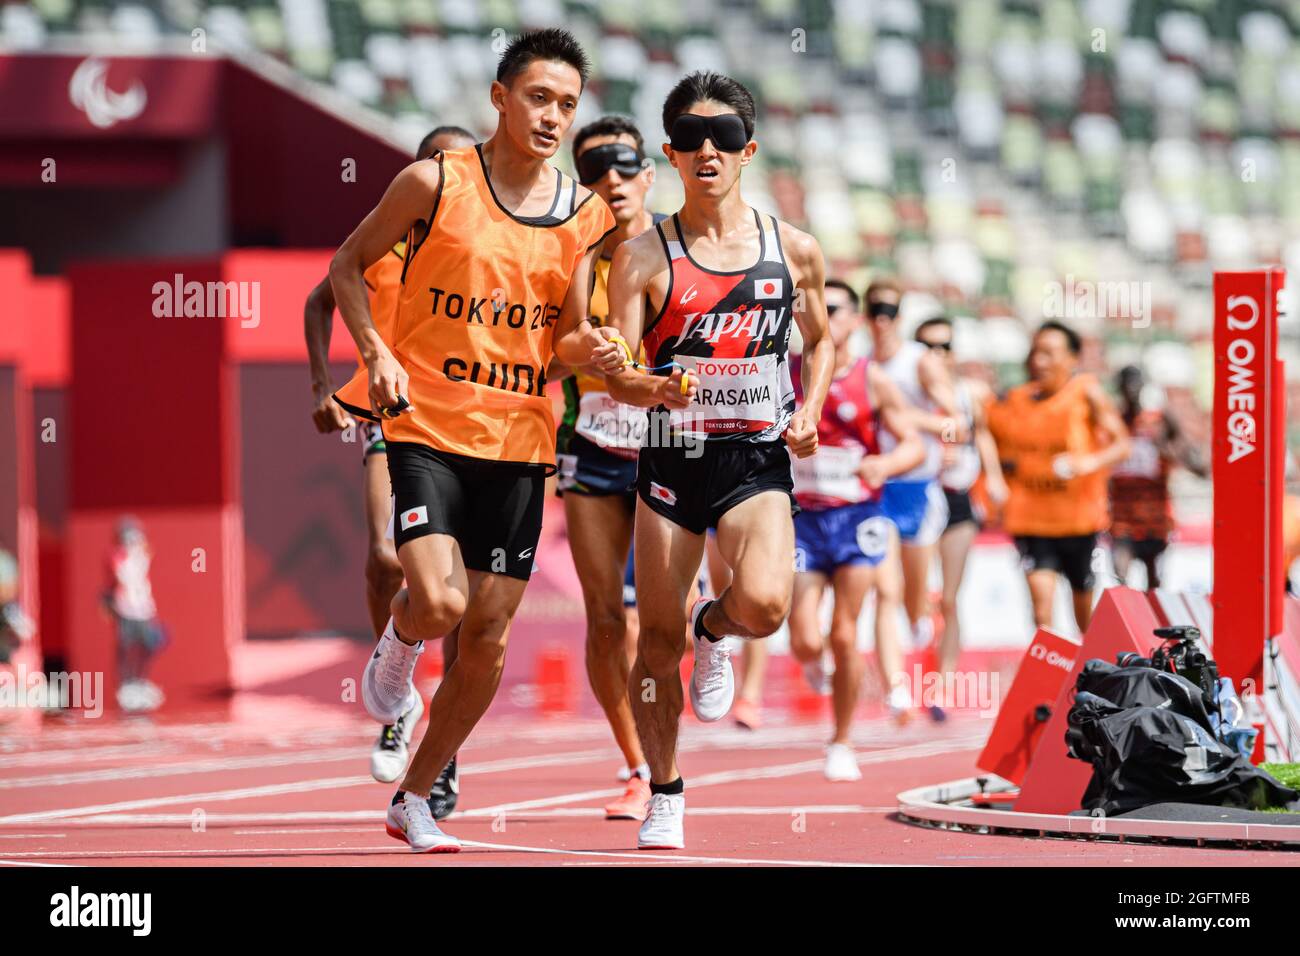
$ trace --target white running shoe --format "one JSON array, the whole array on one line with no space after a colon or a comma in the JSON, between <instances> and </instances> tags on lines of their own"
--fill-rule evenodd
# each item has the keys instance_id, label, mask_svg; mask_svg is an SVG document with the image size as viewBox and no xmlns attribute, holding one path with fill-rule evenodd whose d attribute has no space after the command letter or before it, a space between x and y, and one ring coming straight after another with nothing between
<instances>
[{"instance_id":1,"label":"white running shoe","mask_svg":"<svg viewBox=\"0 0 1300 956\"><path fill-rule=\"evenodd\" d=\"M817 658L802 665L802 671L806 682L815 693L821 696L828 696L832 691L832 684L831 675L826 669L823 656L819 655Z\"/></svg>"},{"instance_id":2,"label":"white running shoe","mask_svg":"<svg viewBox=\"0 0 1300 956\"><path fill-rule=\"evenodd\" d=\"M371 774L378 782L389 783L394 782L405 771L409 757L409 746L414 730L424 711L424 706L421 696L413 688L412 700L413 706L399 717L395 723L385 726L372 749L370 765Z\"/></svg>"},{"instance_id":3,"label":"white running shoe","mask_svg":"<svg viewBox=\"0 0 1300 956\"><path fill-rule=\"evenodd\" d=\"M684 849L684 819L685 799L684 794L671 795L667 794L652 794L647 806L647 815L639 830L637 848L642 850L657 849Z\"/></svg>"},{"instance_id":4,"label":"white running shoe","mask_svg":"<svg viewBox=\"0 0 1300 956\"><path fill-rule=\"evenodd\" d=\"M825 776L828 781L837 782L857 781L861 779L861 774L854 751L847 745L840 743L832 743L827 747L824 769Z\"/></svg>"},{"instance_id":5,"label":"white running shoe","mask_svg":"<svg viewBox=\"0 0 1300 956\"><path fill-rule=\"evenodd\" d=\"M397 636L392 618L367 662L362 679L362 694L364 706L371 717L382 724L395 724L401 715L412 708L411 696L416 696L412 682L417 659L424 650L423 640L412 646L400 640Z\"/></svg>"},{"instance_id":6,"label":"white running shoe","mask_svg":"<svg viewBox=\"0 0 1300 956\"><path fill-rule=\"evenodd\" d=\"M907 688L900 684L891 689L887 698L887 705L891 717L898 721L906 721L910 716L912 708L912 698Z\"/></svg>"},{"instance_id":7,"label":"white running shoe","mask_svg":"<svg viewBox=\"0 0 1300 956\"><path fill-rule=\"evenodd\" d=\"M434 820L426 798L406 791L402 800L389 806L386 823L386 831L389 836L407 842L413 852L430 853L458 853L462 846L459 840L441 831Z\"/></svg>"},{"instance_id":8,"label":"white running shoe","mask_svg":"<svg viewBox=\"0 0 1300 956\"><path fill-rule=\"evenodd\" d=\"M734 674L730 659L731 647L727 637L721 637L715 642L696 635L696 624L711 600L701 599L696 602L690 617L690 624L694 647L694 662L689 691L689 695L692 711L699 720L706 722L718 721L728 713L734 700L735 692Z\"/></svg>"}]
</instances>

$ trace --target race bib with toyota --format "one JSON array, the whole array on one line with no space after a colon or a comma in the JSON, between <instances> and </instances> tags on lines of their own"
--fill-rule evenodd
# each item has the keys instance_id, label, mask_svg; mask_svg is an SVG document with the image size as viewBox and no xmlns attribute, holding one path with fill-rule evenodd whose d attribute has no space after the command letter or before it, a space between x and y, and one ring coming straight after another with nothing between
<instances>
[{"instance_id":1,"label":"race bib with toyota","mask_svg":"<svg viewBox=\"0 0 1300 956\"><path fill-rule=\"evenodd\" d=\"M866 499L867 492L858 474L858 468L862 461L863 451L862 447L820 445L816 453L808 458L799 458L792 456L794 488L796 494L814 495L824 498L841 500L847 503L857 503Z\"/></svg>"},{"instance_id":2,"label":"race bib with toyota","mask_svg":"<svg viewBox=\"0 0 1300 956\"><path fill-rule=\"evenodd\" d=\"M605 392L593 391L581 395L575 429L576 433L619 457L630 459L636 459L648 429L648 417L645 410L617 402Z\"/></svg>"},{"instance_id":3,"label":"race bib with toyota","mask_svg":"<svg viewBox=\"0 0 1300 956\"><path fill-rule=\"evenodd\" d=\"M699 382L694 402L686 409L672 412L671 425L674 430L708 437L762 432L777 423L780 404L776 356L770 355L751 358L709 358L677 354L675 361L698 376Z\"/></svg>"}]
</instances>

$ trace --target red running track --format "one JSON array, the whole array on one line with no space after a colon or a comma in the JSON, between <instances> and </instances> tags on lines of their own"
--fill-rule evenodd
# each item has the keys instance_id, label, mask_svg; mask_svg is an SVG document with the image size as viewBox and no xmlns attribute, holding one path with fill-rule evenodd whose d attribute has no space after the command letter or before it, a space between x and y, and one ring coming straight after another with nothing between
<instances>
[{"instance_id":1,"label":"red running track","mask_svg":"<svg viewBox=\"0 0 1300 956\"><path fill-rule=\"evenodd\" d=\"M456 856L418 855L384 834L383 816L393 789L368 776L368 753L376 728L356 707L292 694L294 681L278 675L214 708L140 718L31 717L0 726L0 865L191 866L447 866L510 865L532 866L912 864L937 865L1297 865L1295 854L1050 840L943 832L911 826L894 818L897 792L970 774L990 721L960 714L941 726L920 718L901 728L881 717L862 720L854 740L864 775L861 783L827 783L821 773L822 722L771 721L759 731L684 721L681 764L687 785L686 851L636 852L636 823L605 821L599 807L622 789L614 777L620 761L607 727L597 718L546 719L496 706L462 751L462 808L444 827L467 843ZM339 651L344 671L356 656L355 644Z\"/></svg>"}]
</instances>

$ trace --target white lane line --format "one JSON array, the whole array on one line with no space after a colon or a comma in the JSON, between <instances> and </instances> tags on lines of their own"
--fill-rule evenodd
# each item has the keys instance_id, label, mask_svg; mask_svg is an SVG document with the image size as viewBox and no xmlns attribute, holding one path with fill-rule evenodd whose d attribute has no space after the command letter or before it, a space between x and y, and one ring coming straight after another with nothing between
<instances>
[{"instance_id":1,"label":"white lane line","mask_svg":"<svg viewBox=\"0 0 1300 956\"><path fill-rule=\"evenodd\" d=\"M71 773L0 779L0 789L43 788L125 780L182 776L238 770L268 768L331 762L355 761L360 763L364 756L360 749L353 747L338 749L210 758L194 761L136 767L123 767ZM606 748L503 759L481 763L463 762L463 770L468 775L495 773L546 766L556 766L589 762L616 754L616 748L612 744Z\"/></svg>"},{"instance_id":2,"label":"white lane line","mask_svg":"<svg viewBox=\"0 0 1300 956\"><path fill-rule=\"evenodd\" d=\"M73 865L69 864L46 862L40 862L25 860L14 860L0 859L0 866L30 867L49 868L66 868Z\"/></svg>"},{"instance_id":3,"label":"white lane line","mask_svg":"<svg viewBox=\"0 0 1300 956\"><path fill-rule=\"evenodd\" d=\"M0 817L0 825L13 825L180 804L194 805L276 795L369 785L375 782L369 777L333 777L281 784L179 795L10 815ZM944 754L975 748L983 743L981 735L870 752L858 756L859 765L891 762L904 759ZM821 758L808 761L709 774L691 779L692 788L756 779L768 779L799 774L822 768ZM526 810L618 795L623 791L616 789L601 789L561 795L464 811L464 817L495 816L517 810ZM498 770L515 761L497 761Z\"/></svg>"},{"instance_id":4,"label":"white lane line","mask_svg":"<svg viewBox=\"0 0 1300 956\"><path fill-rule=\"evenodd\" d=\"M386 810L358 810L354 811L328 811L241 813L208 812L204 818L207 826L305 823L310 824L343 823L372 824L385 818ZM897 805L874 807L847 804L776 807L732 806L687 807L688 815L710 816L751 815L785 815L800 812L810 814L883 814L897 812ZM99 815L63 819L61 823L69 825L99 826L116 825L157 826L190 825L194 819L189 813L106 813ZM546 810L512 812L509 818L522 820L594 817L604 817L603 809L596 807L558 807ZM449 819L453 823L467 817L468 813L458 813ZM24 834L28 838L44 837L48 834ZM305 832L299 829L284 832Z\"/></svg>"},{"instance_id":5,"label":"white lane line","mask_svg":"<svg viewBox=\"0 0 1300 956\"><path fill-rule=\"evenodd\" d=\"M62 859L122 859L164 857L176 858L218 856L237 856L260 857L276 855L344 855L362 852L383 852L387 855L411 856L410 850L404 851L392 844L376 846L366 846L241 848L113 850L103 851L35 851L5 854L13 860L12 865L25 865L17 859L29 860L45 857L56 857ZM512 852L605 859L662 861L669 863L709 863L727 865L780 865L802 867L847 866L852 867L880 867L898 865L888 864L687 855L637 851L598 851L535 847L463 840L466 847Z\"/></svg>"},{"instance_id":6,"label":"white lane line","mask_svg":"<svg viewBox=\"0 0 1300 956\"><path fill-rule=\"evenodd\" d=\"M62 833L21 833L17 834L0 834L0 839L11 839L15 840L22 839L51 839L66 838L68 834Z\"/></svg>"},{"instance_id":7,"label":"white lane line","mask_svg":"<svg viewBox=\"0 0 1300 956\"><path fill-rule=\"evenodd\" d=\"M857 754L859 765L879 764L959 752L978 748L984 744L984 734L972 735L943 741L929 742ZM752 780L781 778L821 770L825 764L821 758L799 762L719 772L689 778L687 791L693 791L702 787ZM496 816L522 810L529 810L620 795L622 791L611 789L585 791L480 808L468 809L456 815L467 817Z\"/></svg>"},{"instance_id":8,"label":"white lane line","mask_svg":"<svg viewBox=\"0 0 1300 956\"><path fill-rule=\"evenodd\" d=\"M386 810L359 810L355 811L317 811L295 812L238 813L204 812L205 825L210 827L219 824L251 824L291 823L299 821L306 823L356 822L372 823L383 820L386 816ZM106 813L92 816L66 818L59 822L71 825L98 826L119 825L180 825L189 826L195 818L189 813Z\"/></svg>"},{"instance_id":9,"label":"white lane line","mask_svg":"<svg viewBox=\"0 0 1300 956\"><path fill-rule=\"evenodd\" d=\"M291 783L187 794L86 806L8 815L0 818L0 826L39 822L117 811L125 811L180 804L199 804L322 790L375 784L372 777L345 777L321 778Z\"/></svg>"},{"instance_id":10,"label":"white lane line","mask_svg":"<svg viewBox=\"0 0 1300 956\"><path fill-rule=\"evenodd\" d=\"M259 768L271 768L310 763L322 763L361 760L358 748L325 751L280 753L233 757L221 757L177 763L107 769L6 779L0 779L0 790L38 787L43 788L175 776L184 776Z\"/></svg>"},{"instance_id":11,"label":"white lane line","mask_svg":"<svg viewBox=\"0 0 1300 956\"><path fill-rule=\"evenodd\" d=\"M825 805L821 806L781 807L686 807L687 816L791 816L795 814L818 815L854 815L895 813L898 806L870 807L854 805ZM348 815L354 822L352 826L308 828L284 828L266 827L232 830L232 834L243 835L298 834L305 833L359 833L385 817L385 812L365 811L358 815ZM596 807L566 807L540 811L519 811L511 814L509 820L516 821L591 818L604 819L604 810ZM189 824L189 815L166 815L169 819L151 821L175 824ZM205 820L209 826L226 821L216 818L223 815L209 814ZM318 814L311 822L323 822L331 814ZM94 817L87 822L93 822L104 818ZM459 816L449 818L454 825Z\"/></svg>"},{"instance_id":12,"label":"white lane line","mask_svg":"<svg viewBox=\"0 0 1300 956\"><path fill-rule=\"evenodd\" d=\"M673 863L711 863L727 865L779 865L801 867L835 867L842 866L858 868L893 866L893 864L840 862L808 860L763 859L736 857L716 857L689 855L672 851L673 855L646 851L616 852L533 847L472 841L461 841L465 846L514 852L627 860L649 860Z\"/></svg>"},{"instance_id":13,"label":"white lane line","mask_svg":"<svg viewBox=\"0 0 1300 956\"><path fill-rule=\"evenodd\" d=\"M242 856L259 856L301 854L344 854L362 852L394 851L400 853L395 842L383 845L355 847L301 847L241 848L145 849L92 851L34 851L4 854L10 858L35 858L52 857L62 859L107 859L167 857Z\"/></svg>"}]
</instances>

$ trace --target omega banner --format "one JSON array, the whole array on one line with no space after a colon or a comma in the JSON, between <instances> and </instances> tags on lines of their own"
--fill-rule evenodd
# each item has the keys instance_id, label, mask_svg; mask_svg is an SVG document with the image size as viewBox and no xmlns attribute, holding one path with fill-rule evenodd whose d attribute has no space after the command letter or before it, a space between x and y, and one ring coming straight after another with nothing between
<instances>
[{"instance_id":1,"label":"omega banner","mask_svg":"<svg viewBox=\"0 0 1300 956\"><path fill-rule=\"evenodd\" d=\"M1263 658L1266 641L1281 631L1284 581L1281 508L1283 491L1285 392L1281 361L1277 357L1277 320L1286 272L1278 269L1216 273L1213 284L1215 377L1213 423L1214 581L1213 585L1214 651L1221 675L1231 677L1238 689L1258 694L1263 686Z\"/></svg>"}]
</instances>

